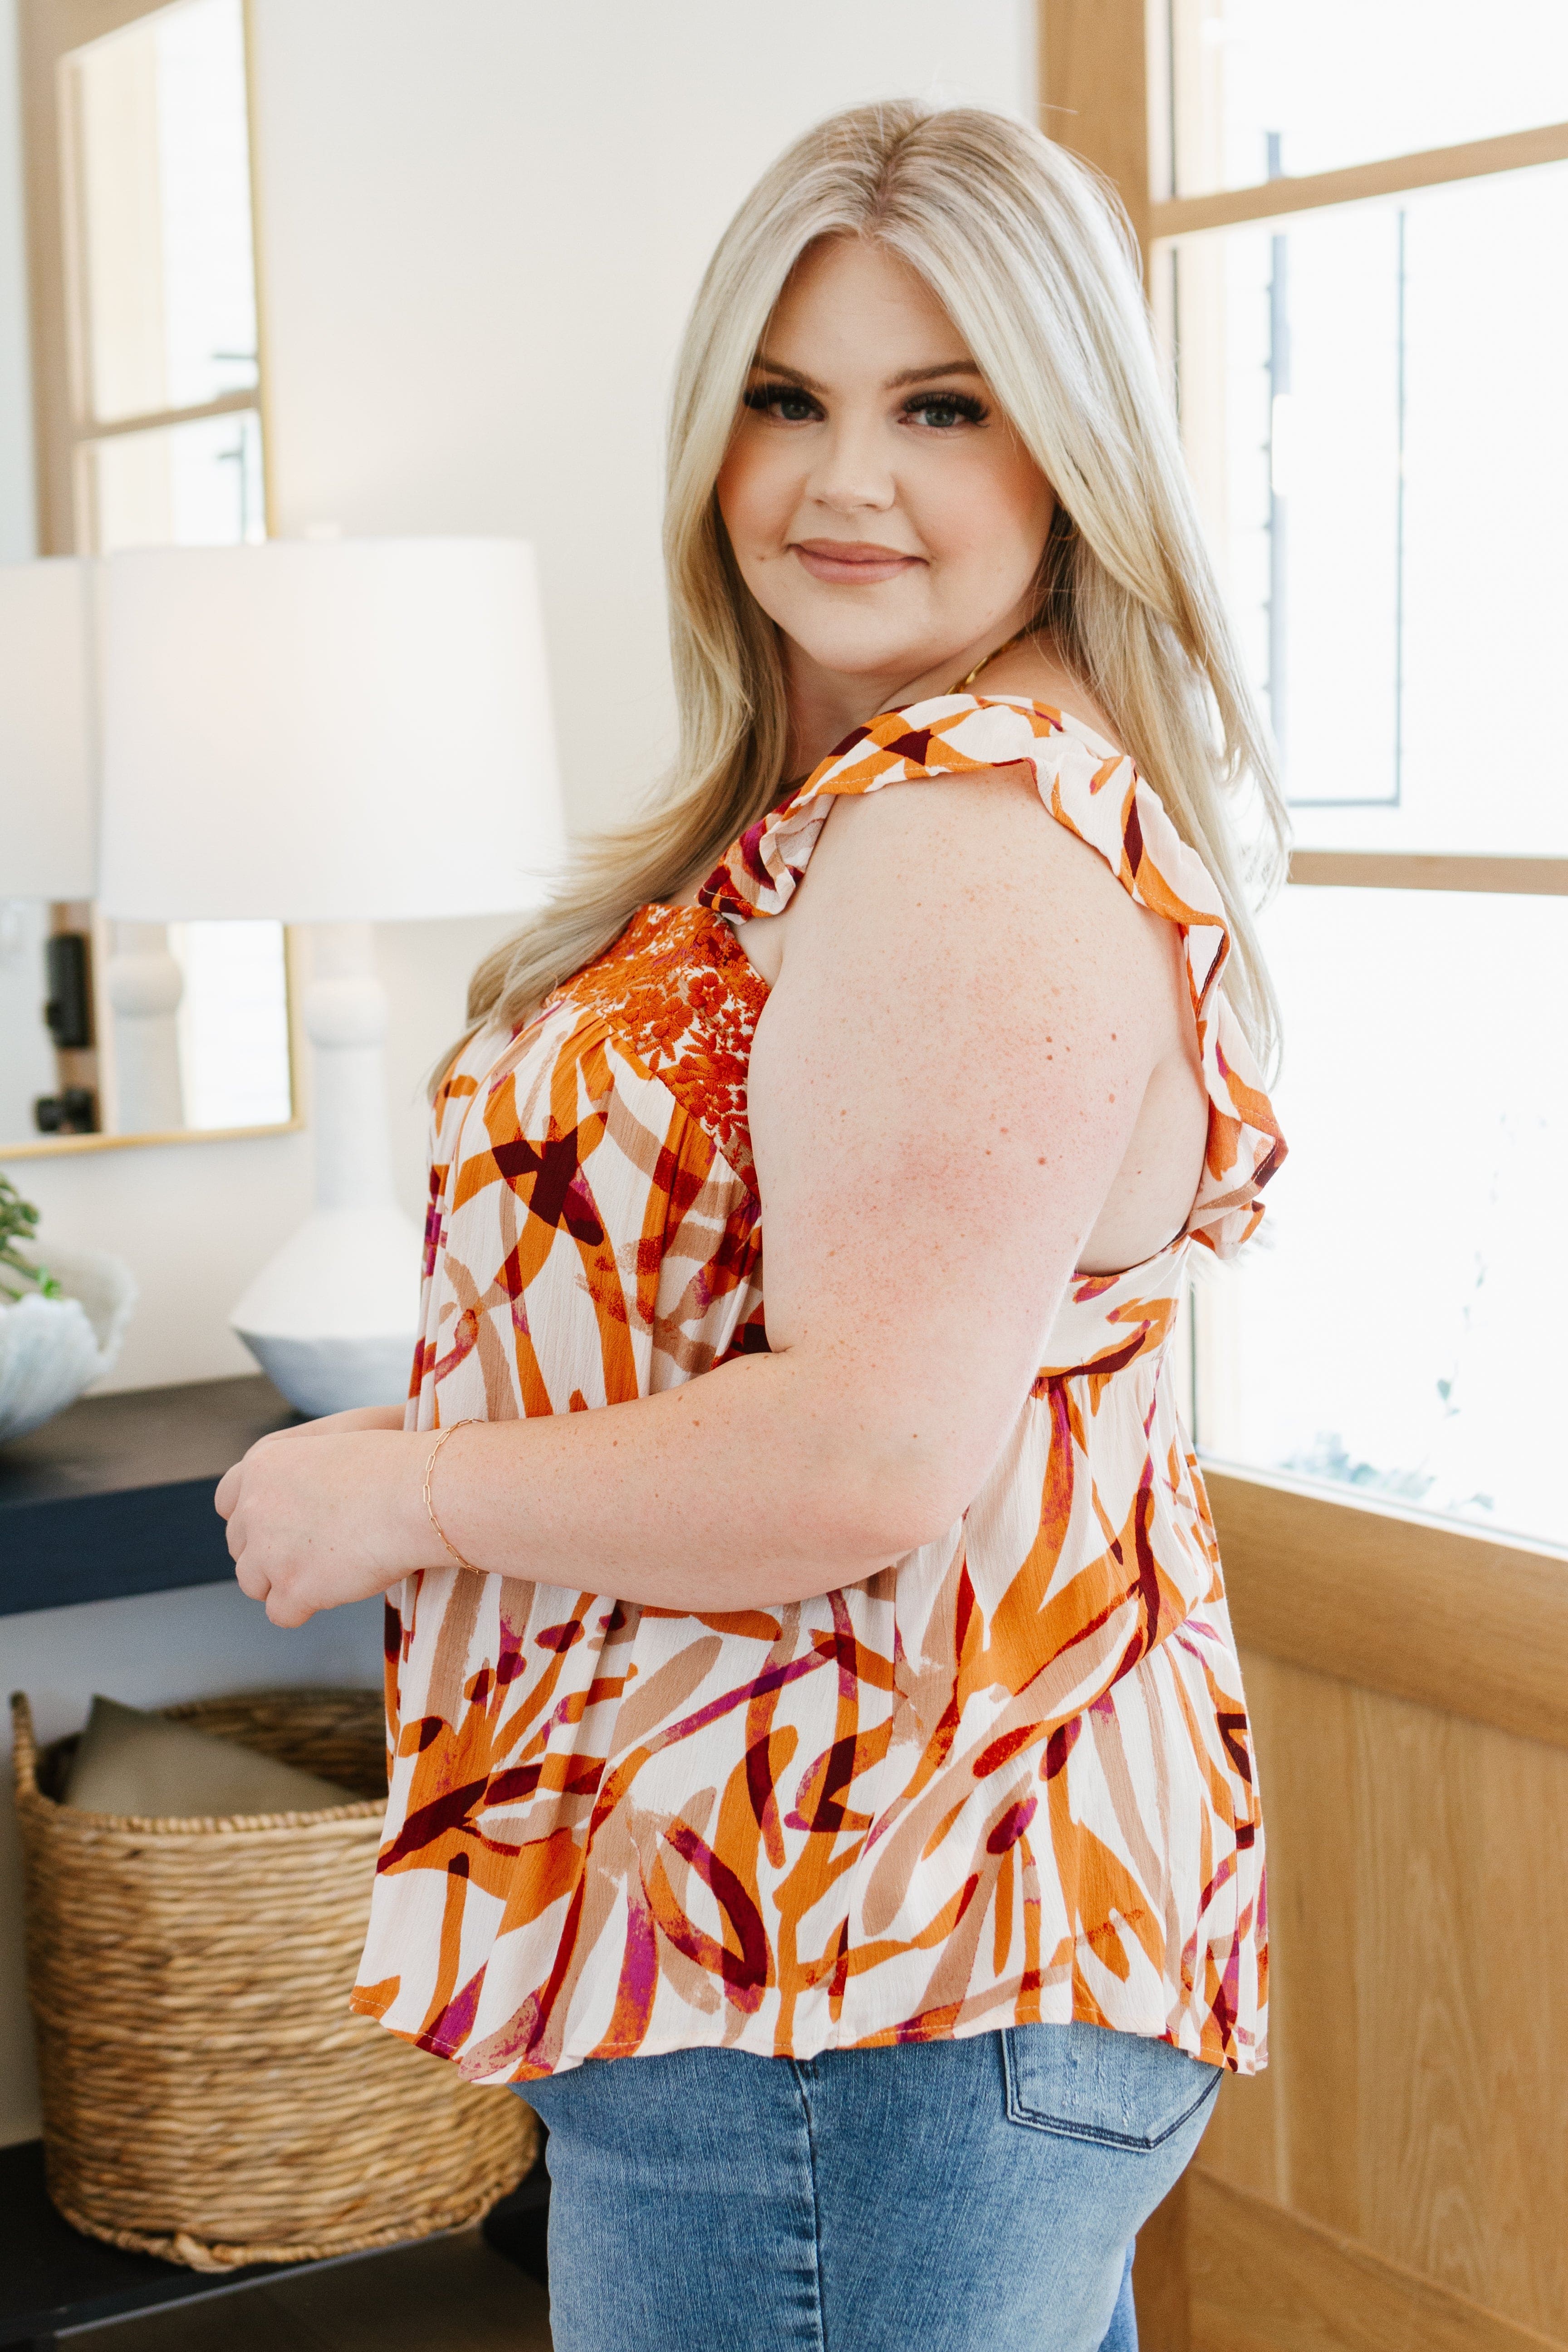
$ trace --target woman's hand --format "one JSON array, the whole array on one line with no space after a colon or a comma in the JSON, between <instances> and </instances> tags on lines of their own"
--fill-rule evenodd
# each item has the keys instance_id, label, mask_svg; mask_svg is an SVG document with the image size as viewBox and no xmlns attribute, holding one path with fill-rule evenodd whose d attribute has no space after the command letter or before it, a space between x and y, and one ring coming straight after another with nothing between
<instances>
[{"instance_id":1,"label":"woman's hand","mask_svg":"<svg viewBox=\"0 0 1568 2352\"><path fill-rule=\"evenodd\" d=\"M405 1408L402 1405L350 1409L289 1425L268 1435L268 1443L273 1437L319 1437L326 1434L364 1430L402 1431L405 1424Z\"/></svg>"},{"instance_id":2,"label":"woman's hand","mask_svg":"<svg viewBox=\"0 0 1568 2352\"><path fill-rule=\"evenodd\" d=\"M434 1564L442 1557L423 1507L422 1482L431 1436L403 1433L401 1409L373 1408L327 1417L264 1437L226 1474L216 1491L216 1507L227 1523L227 1541L242 1591L265 1604L269 1621L282 1627L300 1626L319 1611L382 1593L411 1570Z\"/></svg>"}]
</instances>

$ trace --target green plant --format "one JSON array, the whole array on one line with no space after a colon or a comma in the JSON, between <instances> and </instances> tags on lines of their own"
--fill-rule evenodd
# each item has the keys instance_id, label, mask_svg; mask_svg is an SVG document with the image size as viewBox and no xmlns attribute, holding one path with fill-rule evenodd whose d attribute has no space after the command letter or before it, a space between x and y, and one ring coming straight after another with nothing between
<instances>
[{"instance_id":1,"label":"green plant","mask_svg":"<svg viewBox=\"0 0 1568 2352\"><path fill-rule=\"evenodd\" d=\"M38 1223L38 1210L22 1199L8 1178L0 1171L0 1296L15 1301L33 1291L49 1298L63 1296L60 1286L45 1267L32 1264L20 1254L19 1244L30 1241Z\"/></svg>"}]
</instances>

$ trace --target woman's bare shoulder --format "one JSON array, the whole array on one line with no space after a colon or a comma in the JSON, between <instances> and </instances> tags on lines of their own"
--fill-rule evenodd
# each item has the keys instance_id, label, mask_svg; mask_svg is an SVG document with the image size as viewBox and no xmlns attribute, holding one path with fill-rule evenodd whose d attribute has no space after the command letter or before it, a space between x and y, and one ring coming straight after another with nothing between
<instances>
[{"instance_id":1,"label":"woman's bare shoulder","mask_svg":"<svg viewBox=\"0 0 1568 2352\"><path fill-rule=\"evenodd\" d=\"M1117 730L1095 696L1067 665L1047 640L1030 640L1008 650L981 672L971 689L980 695L1021 695L1080 721L1118 750L1124 749Z\"/></svg>"},{"instance_id":2,"label":"woman's bare shoulder","mask_svg":"<svg viewBox=\"0 0 1568 2352\"><path fill-rule=\"evenodd\" d=\"M932 952L941 941L964 940L966 954L981 940L1011 942L1011 949L1100 967L1119 985L1134 976L1146 988L1165 958L1154 937L1170 928L1137 905L1101 855L1052 816L1026 762L911 781L837 801L815 849L799 897L797 929L822 936L879 920L898 927L912 921ZM797 917L793 904L783 921Z\"/></svg>"}]
</instances>

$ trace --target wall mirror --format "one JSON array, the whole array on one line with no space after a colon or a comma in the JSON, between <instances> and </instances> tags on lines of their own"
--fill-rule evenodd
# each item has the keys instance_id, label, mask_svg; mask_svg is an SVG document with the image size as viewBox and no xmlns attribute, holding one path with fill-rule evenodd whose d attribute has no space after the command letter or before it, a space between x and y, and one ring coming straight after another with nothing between
<instances>
[{"instance_id":1,"label":"wall mirror","mask_svg":"<svg viewBox=\"0 0 1568 2352\"><path fill-rule=\"evenodd\" d=\"M23 0L22 22L39 551L45 556L103 556L129 547L226 545L267 537L267 492L253 239L244 1ZM36 743L37 759L0 784L0 1155L89 1149L101 1143L252 1132L298 1124L290 1024L289 950L282 924L264 921L109 922L92 904L91 810L71 807L68 772L91 765L91 678L80 715L55 701L55 719L81 743ZM0 694L28 683L0 662Z\"/></svg>"},{"instance_id":2,"label":"wall mirror","mask_svg":"<svg viewBox=\"0 0 1568 2352\"><path fill-rule=\"evenodd\" d=\"M81 1147L84 1140L167 1140L287 1127L296 1123L287 935L279 923L217 921L160 925L108 922L89 903L17 897L0 900L0 1159Z\"/></svg>"}]
</instances>

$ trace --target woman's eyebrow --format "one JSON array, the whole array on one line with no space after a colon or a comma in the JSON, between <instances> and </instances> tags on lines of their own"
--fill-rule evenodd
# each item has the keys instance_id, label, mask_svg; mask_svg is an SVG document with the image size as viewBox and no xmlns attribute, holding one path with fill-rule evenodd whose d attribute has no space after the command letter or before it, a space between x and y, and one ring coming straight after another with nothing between
<instances>
[{"instance_id":1,"label":"woman's eyebrow","mask_svg":"<svg viewBox=\"0 0 1568 2352\"><path fill-rule=\"evenodd\" d=\"M752 363L753 370L786 379L812 393L821 393L825 388L818 381L800 371L759 352Z\"/></svg>"},{"instance_id":2,"label":"woman's eyebrow","mask_svg":"<svg viewBox=\"0 0 1568 2352\"><path fill-rule=\"evenodd\" d=\"M982 372L978 365L967 357L935 364L907 369L886 380L884 389L899 389L953 375L981 376ZM752 363L754 369L787 380L814 394L820 394L826 389L819 382L799 370L760 352Z\"/></svg>"},{"instance_id":3,"label":"woman's eyebrow","mask_svg":"<svg viewBox=\"0 0 1568 2352\"><path fill-rule=\"evenodd\" d=\"M936 365L909 369L902 371L887 380L886 389L895 389L931 381L938 378L958 374L978 376L983 373L978 365L968 358L961 358Z\"/></svg>"}]
</instances>

